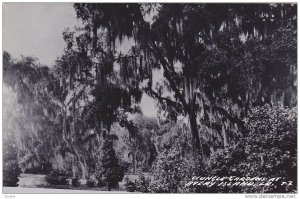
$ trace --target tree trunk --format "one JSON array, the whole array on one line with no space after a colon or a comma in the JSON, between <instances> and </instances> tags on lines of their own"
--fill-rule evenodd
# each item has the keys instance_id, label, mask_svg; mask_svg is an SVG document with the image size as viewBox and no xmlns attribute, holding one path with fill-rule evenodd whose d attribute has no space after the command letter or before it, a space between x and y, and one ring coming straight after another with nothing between
<instances>
[{"instance_id":1,"label":"tree trunk","mask_svg":"<svg viewBox=\"0 0 300 199\"><path fill-rule=\"evenodd\" d=\"M62 137L64 142L66 143L69 148L76 157L80 165L82 174L82 178L85 179L87 177L88 173L87 169L87 165L85 161L81 161L80 155L77 149L69 142L66 133L67 135L67 131L66 127L67 123L66 123L67 118L66 107L64 107L63 114L63 133Z\"/></svg>"},{"instance_id":2,"label":"tree trunk","mask_svg":"<svg viewBox=\"0 0 300 199\"><path fill-rule=\"evenodd\" d=\"M204 154L203 155L202 145L199 134L198 129L197 123L196 116L195 112L192 110L190 110L188 114L189 114L189 118L191 131L192 135L193 143L193 150L194 154L196 152L198 152L196 153L201 152L202 157Z\"/></svg>"},{"instance_id":3,"label":"tree trunk","mask_svg":"<svg viewBox=\"0 0 300 199\"><path fill-rule=\"evenodd\" d=\"M134 154L136 154L134 151L132 160L133 168L133 174L137 173L136 172L136 155Z\"/></svg>"},{"instance_id":4,"label":"tree trunk","mask_svg":"<svg viewBox=\"0 0 300 199\"><path fill-rule=\"evenodd\" d=\"M74 142L76 135L76 104L74 99L72 102L72 120L73 118L72 124L72 128L71 141ZM74 95L75 97L76 93L76 91Z\"/></svg>"},{"instance_id":5,"label":"tree trunk","mask_svg":"<svg viewBox=\"0 0 300 199\"><path fill-rule=\"evenodd\" d=\"M81 169L82 179L86 179L88 176L88 167L86 162L83 156L80 155L78 151L75 147L76 146L71 145L71 147L72 151L77 158L78 161Z\"/></svg>"},{"instance_id":6,"label":"tree trunk","mask_svg":"<svg viewBox=\"0 0 300 199\"><path fill-rule=\"evenodd\" d=\"M223 124L222 126L222 130L223 140L224 148L228 147L227 146L227 141L226 132Z\"/></svg>"},{"instance_id":7,"label":"tree trunk","mask_svg":"<svg viewBox=\"0 0 300 199\"><path fill-rule=\"evenodd\" d=\"M79 161L80 167L81 167L82 177L80 178L85 179L86 179L88 175L88 171L86 162L84 161L85 162Z\"/></svg>"}]
</instances>

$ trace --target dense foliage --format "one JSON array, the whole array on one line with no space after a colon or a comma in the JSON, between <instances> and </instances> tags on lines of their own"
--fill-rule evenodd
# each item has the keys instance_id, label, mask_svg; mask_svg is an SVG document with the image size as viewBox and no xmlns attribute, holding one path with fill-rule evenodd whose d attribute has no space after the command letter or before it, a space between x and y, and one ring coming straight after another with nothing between
<instances>
[{"instance_id":1,"label":"dense foliage","mask_svg":"<svg viewBox=\"0 0 300 199\"><path fill-rule=\"evenodd\" d=\"M225 149L214 154L212 161L213 174L220 176L244 176L255 177L255 176L272 178L273 177L278 177L282 178L281 180L286 182L291 181L293 186L286 187L282 186L274 187L270 187L269 190L263 190L266 192L290 192L296 188L297 184L297 149L297 133L297 113L296 108L291 109L278 106L272 107L266 105L262 107L254 109L247 122L248 124L249 131L236 146L232 146ZM262 192L261 187L250 191L253 192Z\"/></svg>"},{"instance_id":2,"label":"dense foliage","mask_svg":"<svg viewBox=\"0 0 300 199\"><path fill-rule=\"evenodd\" d=\"M207 170L206 172L207 165L204 165L202 160L198 157L182 158L177 152L173 151L167 151L157 158L157 162L153 169L154 180L151 185L151 191L157 193L172 193L185 192L184 187L185 189L185 184L189 182L194 176L207 176Z\"/></svg>"}]
</instances>

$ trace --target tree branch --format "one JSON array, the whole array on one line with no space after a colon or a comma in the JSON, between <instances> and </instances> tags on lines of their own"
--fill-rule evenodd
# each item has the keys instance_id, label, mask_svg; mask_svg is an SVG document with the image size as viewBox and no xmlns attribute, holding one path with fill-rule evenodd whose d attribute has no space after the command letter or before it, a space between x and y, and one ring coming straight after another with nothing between
<instances>
[{"instance_id":1,"label":"tree branch","mask_svg":"<svg viewBox=\"0 0 300 199\"><path fill-rule=\"evenodd\" d=\"M166 105L172 106L179 109L182 105L181 104L170 99L169 98L160 96L160 95L151 88L149 87L148 87L144 89L146 92L147 93L151 96L158 99L160 102L164 102L164 101L168 104Z\"/></svg>"},{"instance_id":2,"label":"tree branch","mask_svg":"<svg viewBox=\"0 0 300 199\"><path fill-rule=\"evenodd\" d=\"M82 95L85 90L85 89L88 85L89 84L85 84L78 94L73 97L74 98L70 100L67 104L67 107L71 102L76 101L77 101L81 95Z\"/></svg>"},{"instance_id":3,"label":"tree branch","mask_svg":"<svg viewBox=\"0 0 300 199\"><path fill-rule=\"evenodd\" d=\"M175 97L177 97L180 101L185 109L187 109L187 104L185 100L183 95L178 88L176 83L172 77L172 72L174 77L175 76L177 76L174 74L178 74L173 70L172 71L172 67L164 57L160 53L155 50L148 44L148 48L149 48L151 52L153 52L160 61L163 67L165 74L166 77L169 82L172 89L175 93Z\"/></svg>"},{"instance_id":4,"label":"tree branch","mask_svg":"<svg viewBox=\"0 0 300 199\"><path fill-rule=\"evenodd\" d=\"M246 123L239 118L234 116L233 116L230 114L229 114L227 110L219 106L215 105L212 106L213 110L215 110L219 112L227 118L233 123L235 123L243 130L245 130L246 129L245 124Z\"/></svg>"}]
</instances>

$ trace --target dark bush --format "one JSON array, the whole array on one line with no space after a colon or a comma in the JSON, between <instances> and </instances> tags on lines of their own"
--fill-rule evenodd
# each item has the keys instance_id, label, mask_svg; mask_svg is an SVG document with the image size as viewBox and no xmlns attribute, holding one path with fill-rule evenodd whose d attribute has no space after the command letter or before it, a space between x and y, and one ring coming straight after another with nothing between
<instances>
[{"instance_id":1,"label":"dark bush","mask_svg":"<svg viewBox=\"0 0 300 199\"><path fill-rule=\"evenodd\" d=\"M3 174L3 186L13 187L17 187L19 179L18 178L21 172L21 171L17 163L18 162L12 161L8 161L4 163Z\"/></svg>"},{"instance_id":2,"label":"dark bush","mask_svg":"<svg viewBox=\"0 0 300 199\"><path fill-rule=\"evenodd\" d=\"M92 180L87 180L87 184L86 182L87 187L94 187L95 186L95 182Z\"/></svg>"},{"instance_id":3,"label":"dark bush","mask_svg":"<svg viewBox=\"0 0 300 199\"><path fill-rule=\"evenodd\" d=\"M140 174L139 177L139 179L134 182L130 180L128 179L130 178L125 179L126 181L125 186L127 191L130 192L138 192L147 193L151 192L150 181L151 181L150 178L146 178L143 174Z\"/></svg>"},{"instance_id":4,"label":"dark bush","mask_svg":"<svg viewBox=\"0 0 300 199\"><path fill-rule=\"evenodd\" d=\"M102 147L103 152L99 162L98 162L96 170L96 178L98 181L103 181L107 184L108 190L111 190L111 188L116 188L120 185L118 183L123 180L125 169L119 163L119 161L116 155L115 151L113 147L113 140L108 138L106 138Z\"/></svg>"},{"instance_id":5,"label":"dark bush","mask_svg":"<svg viewBox=\"0 0 300 199\"><path fill-rule=\"evenodd\" d=\"M79 179L75 177L76 178L73 178L71 182L72 186L74 186L75 187L80 185Z\"/></svg>"},{"instance_id":6,"label":"dark bush","mask_svg":"<svg viewBox=\"0 0 300 199\"><path fill-rule=\"evenodd\" d=\"M99 187L103 187L107 186L107 184L103 178L99 178L98 181L98 185Z\"/></svg>"},{"instance_id":7,"label":"dark bush","mask_svg":"<svg viewBox=\"0 0 300 199\"><path fill-rule=\"evenodd\" d=\"M139 178L136 184L136 191L138 192L147 193L151 192L150 185L150 181L152 181L148 178L147 178L142 174L138 176L140 177Z\"/></svg>"},{"instance_id":8,"label":"dark bush","mask_svg":"<svg viewBox=\"0 0 300 199\"><path fill-rule=\"evenodd\" d=\"M129 182L125 184L126 190L129 192L135 192L136 190L136 184L134 182L130 181Z\"/></svg>"},{"instance_id":9,"label":"dark bush","mask_svg":"<svg viewBox=\"0 0 300 199\"><path fill-rule=\"evenodd\" d=\"M46 179L45 177L46 182L47 182L52 185L67 185L68 183L68 175L65 171L59 170L55 170L50 173L51 174L46 175Z\"/></svg>"},{"instance_id":10,"label":"dark bush","mask_svg":"<svg viewBox=\"0 0 300 199\"><path fill-rule=\"evenodd\" d=\"M24 173L35 174L47 174L51 173L52 169L52 164L48 162L44 162L46 163L42 163L37 166L35 166L28 168L25 169Z\"/></svg>"},{"instance_id":11,"label":"dark bush","mask_svg":"<svg viewBox=\"0 0 300 199\"><path fill-rule=\"evenodd\" d=\"M13 140L14 139L4 139L3 144L3 186L16 187L18 186L18 182L19 180L18 178L21 173L21 169L19 168L17 156L17 148Z\"/></svg>"}]
</instances>

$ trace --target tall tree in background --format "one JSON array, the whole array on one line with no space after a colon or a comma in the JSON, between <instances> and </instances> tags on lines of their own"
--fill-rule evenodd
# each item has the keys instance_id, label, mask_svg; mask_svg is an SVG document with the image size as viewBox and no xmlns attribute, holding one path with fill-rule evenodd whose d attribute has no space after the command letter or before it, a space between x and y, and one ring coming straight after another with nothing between
<instances>
[{"instance_id":1,"label":"tall tree in background","mask_svg":"<svg viewBox=\"0 0 300 199\"><path fill-rule=\"evenodd\" d=\"M34 58L26 57L19 61L13 60L7 52L4 51L3 58L4 87L11 98L11 100L6 102L5 124L3 130L5 135L12 136L19 151L20 165L22 166L28 165L23 169L34 169L34 167L39 166L40 173L49 162L54 162L53 157L56 149L53 146L53 142L57 142L57 136L55 132L58 130L56 123L56 112L58 108L51 100L50 94L53 90L54 86L53 77L50 73L48 68L39 64Z\"/></svg>"}]
</instances>

